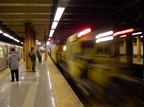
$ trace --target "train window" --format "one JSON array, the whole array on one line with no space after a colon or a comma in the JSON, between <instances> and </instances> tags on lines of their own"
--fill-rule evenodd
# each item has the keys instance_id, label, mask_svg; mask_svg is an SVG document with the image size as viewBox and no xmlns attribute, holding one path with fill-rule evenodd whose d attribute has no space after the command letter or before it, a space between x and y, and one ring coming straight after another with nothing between
<instances>
[{"instance_id":1,"label":"train window","mask_svg":"<svg viewBox=\"0 0 144 107\"><path fill-rule=\"evenodd\" d=\"M0 47L0 58L3 58L4 57L3 53L3 49L4 48Z\"/></svg>"},{"instance_id":2,"label":"train window","mask_svg":"<svg viewBox=\"0 0 144 107\"><path fill-rule=\"evenodd\" d=\"M97 44L96 49L96 53L99 55L112 55L113 46L115 46L111 44L113 43L108 42L110 43L106 42L104 42L102 43Z\"/></svg>"},{"instance_id":3,"label":"train window","mask_svg":"<svg viewBox=\"0 0 144 107\"><path fill-rule=\"evenodd\" d=\"M83 41L81 44L83 49L84 48L90 48L94 47L94 42L91 40L87 40L89 41Z\"/></svg>"}]
</instances>

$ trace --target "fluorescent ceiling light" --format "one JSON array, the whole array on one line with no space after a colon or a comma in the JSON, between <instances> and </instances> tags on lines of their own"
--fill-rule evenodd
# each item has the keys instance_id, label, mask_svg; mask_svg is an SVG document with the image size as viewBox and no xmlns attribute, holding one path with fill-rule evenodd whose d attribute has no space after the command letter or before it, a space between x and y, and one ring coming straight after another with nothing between
<instances>
[{"instance_id":1,"label":"fluorescent ceiling light","mask_svg":"<svg viewBox=\"0 0 144 107\"><path fill-rule=\"evenodd\" d=\"M1 31L0 29L0 33L3 33L2 29Z\"/></svg>"},{"instance_id":2,"label":"fluorescent ceiling light","mask_svg":"<svg viewBox=\"0 0 144 107\"><path fill-rule=\"evenodd\" d=\"M19 40L13 37L6 33L3 33L4 36L9 38L17 42L21 42Z\"/></svg>"},{"instance_id":3,"label":"fluorescent ceiling light","mask_svg":"<svg viewBox=\"0 0 144 107\"><path fill-rule=\"evenodd\" d=\"M54 30L51 30L49 36L49 37L53 37L52 36L54 32Z\"/></svg>"},{"instance_id":4,"label":"fluorescent ceiling light","mask_svg":"<svg viewBox=\"0 0 144 107\"><path fill-rule=\"evenodd\" d=\"M55 15L54 21L59 21L64 11L65 7L58 7Z\"/></svg>"},{"instance_id":5,"label":"fluorescent ceiling light","mask_svg":"<svg viewBox=\"0 0 144 107\"><path fill-rule=\"evenodd\" d=\"M113 31L109 31L104 33L99 34L95 37L96 39L110 35L114 34L113 33Z\"/></svg>"},{"instance_id":6,"label":"fluorescent ceiling light","mask_svg":"<svg viewBox=\"0 0 144 107\"><path fill-rule=\"evenodd\" d=\"M10 35L6 33L3 33L4 36L9 37Z\"/></svg>"},{"instance_id":7,"label":"fluorescent ceiling light","mask_svg":"<svg viewBox=\"0 0 144 107\"><path fill-rule=\"evenodd\" d=\"M51 28L52 30L50 32L49 37L52 37L54 32L53 28L54 30L57 26L58 22L60 19L65 9L65 7L58 7L55 15L53 23Z\"/></svg>"},{"instance_id":8,"label":"fluorescent ceiling light","mask_svg":"<svg viewBox=\"0 0 144 107\"><path fill-rule=\"evenodd\" d=\"M19 40L14 38L13 40L17 42L21 42Z\"/></svg>"},{"instance_id":9,"label":"fluorescent ceiling light","mask_svg":"<svg viewBox=\"0 0 144 107\"><path fill-rule=\"evenodd\" d=\"M55 29L58 23L59 22L53 22L52 27L51 29Z\"/></svg>"},{"instance_id":10,"label":"fluorescent ceiling light","mask_svg":"<svg viewBox=\"0 0 144 107\"><path fill-rule=\"evenodd\" d=\"M13 39L15 38L6 33L3 33L3 35L11 39Z\"/></svg>"}]
</instances>

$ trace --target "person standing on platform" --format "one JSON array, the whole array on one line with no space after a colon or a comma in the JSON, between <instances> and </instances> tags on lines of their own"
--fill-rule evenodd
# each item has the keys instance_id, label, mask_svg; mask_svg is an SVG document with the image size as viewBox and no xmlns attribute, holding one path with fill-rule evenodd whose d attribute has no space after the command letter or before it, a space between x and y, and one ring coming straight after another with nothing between
<instances>
[{"instance_id":1,"label":"person standing on platform","mask_svg":"<svg viewBox=\"0 0 144 107\"><path fill-rule=\"evenodd\" d=\"M39 63L43 62L42 61L42 58L41 60L42 56L41 51L38 49L36 53L36 54L38 58Z\"/></svg>"},{"instance_id":2,"label":"person standing on platform","mask_svg":"<svg viewBox=\"0 0 144 107\"><path fill-rule=\"evenodd\" d=\"M16 77L16 81L19 81L19 69L18 71L19 66L20 56L16 51L15 53L15 48L11 48L11 52L8 56L7 59L9 63L9 67L11 70L11 82L15 82L14 81Z\"/></svg>"},{"instance_id":3,"label":"person standing on platform","mask_svg":"<svg viewBox=\"0 0 144 107\"><path fill-rule=\"evenodd\" d=\"M32 65L32 72L37 72L35 71L36 61L36 57L34 51L34 49L35 48L31 47L31 52L30 50L29 55Z\"/></svg>"}]
</instances>

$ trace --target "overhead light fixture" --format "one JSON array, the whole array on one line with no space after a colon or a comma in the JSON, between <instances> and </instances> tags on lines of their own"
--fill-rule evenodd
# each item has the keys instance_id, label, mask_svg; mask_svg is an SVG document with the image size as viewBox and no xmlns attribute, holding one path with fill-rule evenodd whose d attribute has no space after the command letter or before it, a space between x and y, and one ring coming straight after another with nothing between
<instances>
[{"instance_id":1,"label":"overhead light fixture","mask_svg":"<svg viewBox=\"0 0 144 107\"><path fill-rule=\"evenodd\" d=\"M58 22L53 22L52 27L51 29L55 29L57 26Z\"/></svg>"},{"instance_id":2,"label":"overhead light fixture","mask_svg":"<svg viewBox=\"0 0 144 107\"><path fill-rule=\"evenodd\" d=\"M54 18L54 21L59 21L65 9L65 7L58 7Z\"/></svg>"},{"instance_id":3,"label":"overhead light fixture","mask_svg":"<svg viewBox=\"0 0 144 107\"><path fill-rule=\"evenodd\" d=\"M50 37L52 37L54 32L54 28L55 30L58 24L58 20L59 21L65 9L65 7L58 7L55 15L53 23L51 29L49 36Z\"/></svg>"},{"instance_id":4,"label":"overhead light fixture","mask_svg":"<svg viewBox=\"0 0 144 107\"><path fill-rule=\"evenodd\" d=\"M49 36L49 37L53 37L52 36L54 32L54 30L51 30Z\"/></svg>"},{"instance_id":5,"label":"overhead light fixture","mask_svg":"<svg viewBox=\"0 0 144 107\"><path fill-rule=\"evenodd\" d=\"M14 38L13 40L17 42L21 42L19 40Z\"/></svg>"},{"instance_id":6,"label":"overhead light fixture","mask_svg":"<svg viewBox=\"0 0 144 107\"><path fill-rule=\"evenodd\" d=\"M0 33L3 33L2 29L1 31L0 29Z\"/></svg>"},{"instance_id":7,"label":"overhead light fixture","mask_svg":"<svg viewBox=\"0 0 144 107\"><path fill-rule=\"evenodd\" d=\"M20 41L12 36L8 35L10 34L4 33L3 34L4 36L9 38L17 42L21 42Z\"/></svg>"},{"instance_id":8,"label":"overhead light fixture","mask_svg":"<svg viewBox=\"0 0 144 107\"><path fill-rule=\"evenodd\" d=\"M10 35L6 33L3 33L4 36L9 37Z\"/></svg>"},{"instance_id":9,"label":"overhead light fixture","mask_svg":"<svg viewBox=\"0 0 144 107\"><path fill-rule=\"evenodd\" d=\"M14 40L14 37L13 37L6 33L3 33L4 36Z\"/></svg>"}]
</instances>

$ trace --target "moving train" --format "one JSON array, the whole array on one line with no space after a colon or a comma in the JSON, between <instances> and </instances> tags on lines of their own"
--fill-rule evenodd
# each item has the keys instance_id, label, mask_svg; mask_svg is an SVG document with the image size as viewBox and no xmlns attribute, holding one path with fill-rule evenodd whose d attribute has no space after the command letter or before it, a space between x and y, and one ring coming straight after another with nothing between
<instances>
[{"instance_id":1,"label":"moving train","mask_svg":"<svg viewBox=\"0 0 144 107\"><path fill-rule=\"evenodd\" d=\"M1 41L0 42L0 71L6 68L7 67L8 67L7 55L9 54L12 47L15 47L17 53L18 52L20 55L22 59L23 56L23 47L21 46L16 45L8 43Z\"/></svg>"},{"instance_id":2,"label":"moving train","mask_svg":"<svg viewBox=\"0 0 144 107\"><path fill-rule=\"evenodd\" d=\"M118 31L109 31L103 32L97 31L93 31L89 28L83 31L76 33L71 36L67 38L66 43L62 45L59 44L55 46L51 47L51 51L50 55L54 62L62 68L71 80L73 80L77 87L89 97L89 98L93 98L95 103L101 107L106 107L103 105L110 105L110 107L143 107L144 105L143 99L144 95L144 85L140 78L143 78L143 35L143 31L138 31L133 28L126 29Z\"/></svg>"}]
</instances>

